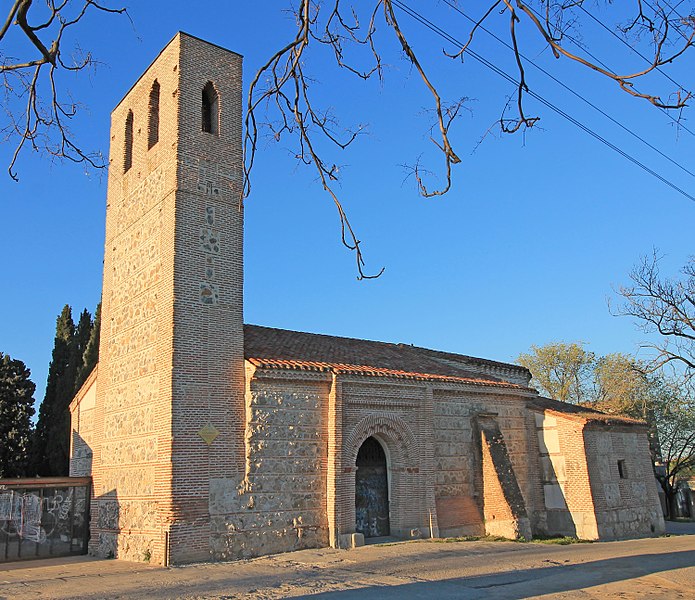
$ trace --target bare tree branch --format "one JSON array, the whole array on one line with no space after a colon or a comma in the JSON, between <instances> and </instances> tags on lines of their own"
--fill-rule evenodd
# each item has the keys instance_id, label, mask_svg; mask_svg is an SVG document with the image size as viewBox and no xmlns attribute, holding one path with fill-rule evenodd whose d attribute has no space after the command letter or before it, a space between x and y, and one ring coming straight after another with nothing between
<instances>
[{"instance_id":1,"label":"bare tree branch","mask_svg":"<svg viewBox=\"0 0 695 600\"><path fill-rule=\"evenodd\" d=\"M106 165L100 153L83 150L71 133L69 123L77 114L79 105L74 102L65 102L62 97L63 91L56 81L62 71L79 71L93 67L95 63L90 53L75 62L64 61L62 55L64 34L70 28L80 23L89 9L116 14L126 13L126 8L111 8L93 0L46 0L45 5L36 9L33 0L16 0L10 8L0 30L0 44L11 34L28 41L37 54L21 59L14 58L5 54L0 45L0 74L6 120L0 128L6 140L16 145L8 169L9 176L18 182L18 175L15 168L20 153L27 144L35 151L44 153L54 158L87 164L96 169ZM24 107L14 111L18 103Z\"/></svg>"},{"instance_id":2,"label":"bare tree branch","mask_svg":"<svg viewBox=\"0 0 695 600\"><path fill-rule=\"evenodd\" d=\"M270 56L251 82L246 105L244 148L244 184L240 203L251 193L251 178L260 131L265 130L276 140L291 138L298 161L313 168L337 210L344 245L355 253L359 279L375 276L365 273L361 244L336 190L340 170L329 152L347 149L365 132L362 125L344 128L331 108L318 106L308 59L326 52L338 67L361 81L384 78L385 62L382 55L394 41L429 96L433 123L430 140L443 159L437 186L429 182L437 178L417 161L408 168L422 197L437 197L452 189L453 167L461 161L455 149L454 128L466 100L476 94L462 87L455 95L456 101L443 96L429 63L437 54L430 43L423 43L400 21L401 15L419 16L404 0L297 0L293 11L296 29L292 40ZM585 0L489 0L476 6L465 5L476 16L468 17L457 0L441 0L443 4L469 18L470 26L452 19L448 25L463 43L448 35L445 56L463 60L485 25L498 21L506 25L510 51L519 72L513 102L501 107L499 130L510 134L536 126L539 116L527 115L523 100L535 85L527 73L524 47L539 41L558 58L568 59L616 83L625 93L665 109L683 109L692 93L680 85L666 93L637 91L635 81L680 59L695 43L695 15L682 16L663 0L634 0L628 3L606 3L602 21L607 21L612 9L621 15L616 27L626 39L651 46L646 67L626 73L615 72L587 51L570 52L564 44L568 31L581 27L581 19L604 7L585 7ZM16 164L22 149L29 148L56 158L101 167L105 164L100 154L86 151L74 138L68 127L80 108L76 102L66 101L60 81L61 72L89 69L96 65L89 51L76 60L65 60L65 34L91 13L101 12L127 15L126 8L113 8L95 0L15 0L8 2L4 19L0 19L0 79L3 114L0 131L16 147L7 171L16 180ZM4 45L10 37L24 41L29 48L22 57L10 57ZM423 16L419 25L432 24Z\"/></svg>"},{"instance_id":3,"label":"bare tree branch","mask_svg":"<svg viewBox=\"0 0 695 600\"><path fill-rule=\"evenodd\" d=\"M294 40L276 52L258 72L249 89L244 146L245 178L242 200L250 195L252 170L258 145L259 128L266 128L276 140L290 136L297 146L296 157L301 163L313 166L323 187L331 198L338 212L344 244L355 252L359 278L366 278L361 247L333 185L339 179L334 160L327 157L321 139L340 150L350 146L357 138L362 128L342 130L332 112L318 109L306 70L307 58L328 49L338 67L363 80L384 76L383 52L387 46L381 32L395 40L431 99L434 124L430 140L444 158L440 187L434 187L424 181L436 175L423 166L420 157L407 167L422 197L440 196L451 190L454 165L461 163L452 138L452 128L468 95L459 93L460 99L454 102L445 101L427 63L432 56L432 46L416 49L413 35L404 28L399 19L400 13L412 16L422 24L430 23L402 0L369 0L355 4L344 0L300 0L295 10L297 28ZM692 17L685 19L653 0L654 5L634 0L629 24L617 25L624 35L641 35L648 30L653 41L653 51L646 67L623 75L606 68L602 62L569 51L563 44L567 30L580 28L580 19L587 11L584 0L528 0L489 0L481 6L465 9L477 13L478 17L467 17L457 0L442 0L444 4L466 16L472 24L461 34L460 27L455 33L466 42L442 51L448 57L462 60L484 25L496 19L507 19L510 50L517 66L518 76L513 115L508 114L509 105L503 106L499 123L501 132L512 133L535 126L540 117L526 115L524 99L530 88L523 57L522 40L528 44L528 36L519 36L520 27L525 26L550 49L555 57L569 59L613 81L628 94L667 109L682 109L692 94L681 87L665 96L637 91L633 82L681 57L692 46L695 35L695 22ZM351 52L365 47L370 60L366 65L350 59Z\"/></svg>"},{"instance_id":4,"label":"bare tree branch","mask_svg":"<svg viewBox=\"0 0 695 600\"><path fill-rule=\"evenodd\" d=\"M685 377L687 381L695 376L695 288L695 257L691 257L686 265L682 270L683 278L679 280L665 279L660 276L658 255L655 250L651 257L645 257L641 262L630 274L632 285L619 288L618 292L625 300L616 314L636 317L638 326L647 333L658 333L659 339L654 342L645 342L642 346L656 352L650 366L652 371L669 364L680 364L685 370Z\"/></svg>"},{"instance_id":5,"label":"bare tree branch","mask_svg":"<svg viewBox=\"0 0 695 600\"><path fill-rule=\"evenodd\" d=\"M670 20L667 14L657 5L656 13L664 30L660 32L652 26L655 36L655 49L652 62L646 68L636 72L623 75L616 74L593 62L571 52L565 48L546 31L550 24L546 22L545 27L540 21L533 10L522 1L517 0L516 5L526 14L550 47L556 57L564 56L617 82L622 90L633 96L647 100L654 105L661 108L676 109L684 106L691 96L690 92L679 89L676 93L677 101L672 103L665 103L659 96L641 93L636 91L631 80L638 79L658 68L672 62L692 46L695 35L695 28L691 28L690 34L686 37L685 42L679 50L667 58L662 58L662 51L669 38L669 30ZM641 0L637 0L639 15L643 15ZM582 9L584 2L579 1L574 4ZM552 0L546 0L547 5Z\"/></svg>"}]
</instances>

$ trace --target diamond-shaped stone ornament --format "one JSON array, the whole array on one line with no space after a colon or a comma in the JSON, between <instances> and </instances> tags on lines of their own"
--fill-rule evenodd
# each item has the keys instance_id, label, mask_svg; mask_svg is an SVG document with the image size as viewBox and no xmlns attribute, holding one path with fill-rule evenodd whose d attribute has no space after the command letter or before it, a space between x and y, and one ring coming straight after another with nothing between
<instances>
[{"instance_id":1,"label":"diamond-shaped stone ornament","mask_svg":"<svg viewBox=\"0 0 695 600\"><path fill-rule=\"evenodd\" d=\"M204 440L207 445L210 445L218 436L220 432L212 425L208 424L200 429L197 434Z\"/></svg>"}]
</instances>

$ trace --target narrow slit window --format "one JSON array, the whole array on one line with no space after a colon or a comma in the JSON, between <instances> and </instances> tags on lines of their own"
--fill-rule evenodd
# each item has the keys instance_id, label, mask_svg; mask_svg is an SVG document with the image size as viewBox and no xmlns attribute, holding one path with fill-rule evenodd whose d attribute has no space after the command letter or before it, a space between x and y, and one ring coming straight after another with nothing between
<instances>
[{"instance_id":1,"label":"narrow slit window","mask_svg":"<svg viewBox=\"0 0 695 600\"><path fill-rule=\"evenodd\" d=\"M148 135L148 149L152 148L159 140L159 112L160 86L157 80L155 80L150 91L149 102Z\"/></svg>"},{"instance_id":2,"label":"narrow slit window","mask_svg":"<svg viewBox=\"0 0 695 600\"><path fill-rule=\"evenodd\" d=\"M624 460L618 460L618 470L620 479L627 479L628 477L626 465L626 461Z\"/></svg>"},{"instance_id":3,"label":"narrow slit window","mask_svg":"<svg viewBox=\"0 0 695 600\"><path fill-rule=\"evenodd\" d=\"M219 123L219 97L212 82L208 82L204 87L202 93L202 131L216 135L218 135Z\"/></svg>"},{"instance_id":4,"label":"narrow slit window","mask_svg":"<svg viewBox=\"0 0 695 600\"><path fill-rule=\"evenodd\" d=\"M132 166L133 136L133 129L134 119L132 110L130 110L127 115L125 125L124 162L123 168L125 174Z\"/></svg>"}]
</instances>

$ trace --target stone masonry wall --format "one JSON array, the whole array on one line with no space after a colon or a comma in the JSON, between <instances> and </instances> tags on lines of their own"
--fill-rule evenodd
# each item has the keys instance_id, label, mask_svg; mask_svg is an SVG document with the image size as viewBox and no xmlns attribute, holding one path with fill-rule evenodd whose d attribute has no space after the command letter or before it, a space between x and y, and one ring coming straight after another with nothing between
<instances>
[{"instance_id":1,"label":"stone masonry wall","mask_svg":"<svg viewBox=\"0 0 695 600\"><path fill-rule=\"evenodd\" d=\"M211 483L212 544L213 554L218 559L242 558L328 545L329 540L326 515L327 401L330 383L324 375L312 378L312 374L286 375L279 379L263 373L256 374L254 368L249 366L246 410L248 415L245 438L245 476L240 485L233 487L218 479Z\"/></svg>"},{"instance_id":2,"label":"stone masonry wall","mask_svg":"<svg viewBox=\"0 0 695 600\"><path fill-rule=\"evenodd\" d=\"M92 469L95 496L92 508L90 552L100 556L115 556L132 560L164 561L167 525L159 513L160 504L169 494L169 482L160 475L167 467L171 451L171 412L169 408L172 334L173 290L164 283L173 279L173 227L175 212L177 126L179 75L178 71L179 47L177 38L165 48L153 65L138 81L112 114L110 165L109 169L100 351L93 445L94 459ZM155 80L160 84L159 141L148 149L149 95ZM126 122L131 111L133 116L132 165L125 171Z\"/></svg>"},{"instance_id":3,"label":"stone masonry wall","mask_svg":"<svg viewBox=\"0 0 695 600\"><path fill-rule=\"evenodd\" d=\"M233 487L243 478L244 394L242 275L243 218L239 203L241 176L241 56L183 34L177 34L113 112L107 211L100 360L92 444L94 492L90 549L93 554L160 563L210 559L210 480ZM214 132L202 131L202 90L210 81L218 96ZM159 85L159 123L157 140L150 135L151 93ZM129 135L132 139L132 165L126 159ZM132 137L127 125L132 120Z\"/></svg>"},{"instance_id":4,"label":"stone masonry wall","mask_svg":"<svg viewBox=\"0 0 695 600\"><path fill-rule=\"evenodd\" d=\"M442 392L435 393L434 425L435 443L435 493L440 534L445 536L468 535L484 535L481 457L475 438L474 415L484 409L480 399L464 399L460 393Z\"/></svg>"},{"instance_id":5,"label":"stone masonry wall","mask_svg":"<svg viewBox=\"0 0 695 600\"><path fill-rule=\"evenodd\" d=\"M95 368L84 383L70 407L71 417L70 476L75 477L91 476L92 471L94 436L94 426L96 399L97 368Z\"/></svg>"},{"instance_id":6,"label":"stone masonry wall","mask_svg":"<svg viewBox=\"0 0 695 600\"><path fill-rule=\"evenodd\" d=\"M499 497L484 498L483 473L480 433L475 421L476 415L480 413L492 413L504 437L505 445L528 513L534 509L533 483L538 475L536 462L529 460L529 434L525 416L526 412L525 401L520 397L461 389L452 386L448 389L434 389L435 491L439 527L441 535L481 535L485 533L485 505L490 509L498 503L501 512L507 501L501 496L501 488L497 487Z\"/></svg>"},{"instance_id":7,"label":"stone masonry wall","mask_svg":"<svg viewBox=\"0 0 695 600\"><path fill-rule=\"evenodd\" d=\"M587 460L591 474L591 489L594 497L596 518L600 538L609 540L662 534L664 530L664 521L657 493L657 485L654 477L646 431L642 429L613 427L587 426L584 432ZM618 465L622 460L622 478Z\"/></svg>"}]
</instances>

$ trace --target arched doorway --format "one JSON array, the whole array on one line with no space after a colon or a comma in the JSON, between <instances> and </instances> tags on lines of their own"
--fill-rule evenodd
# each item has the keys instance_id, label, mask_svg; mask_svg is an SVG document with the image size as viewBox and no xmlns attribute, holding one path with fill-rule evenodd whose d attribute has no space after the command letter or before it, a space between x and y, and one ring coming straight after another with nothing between
<instances>
[{"instance_id":1,"label":"arched doorway","mask_svg":"<svg viewBox=\"0 0 695 600\"><path fill-rule=\"evenodd\" d=\"M368 537L390 536L387 460L383 447L375 437L368 437L359 449L356 461L355 492L356 531Z\"/></svg>"}]
</instances>

